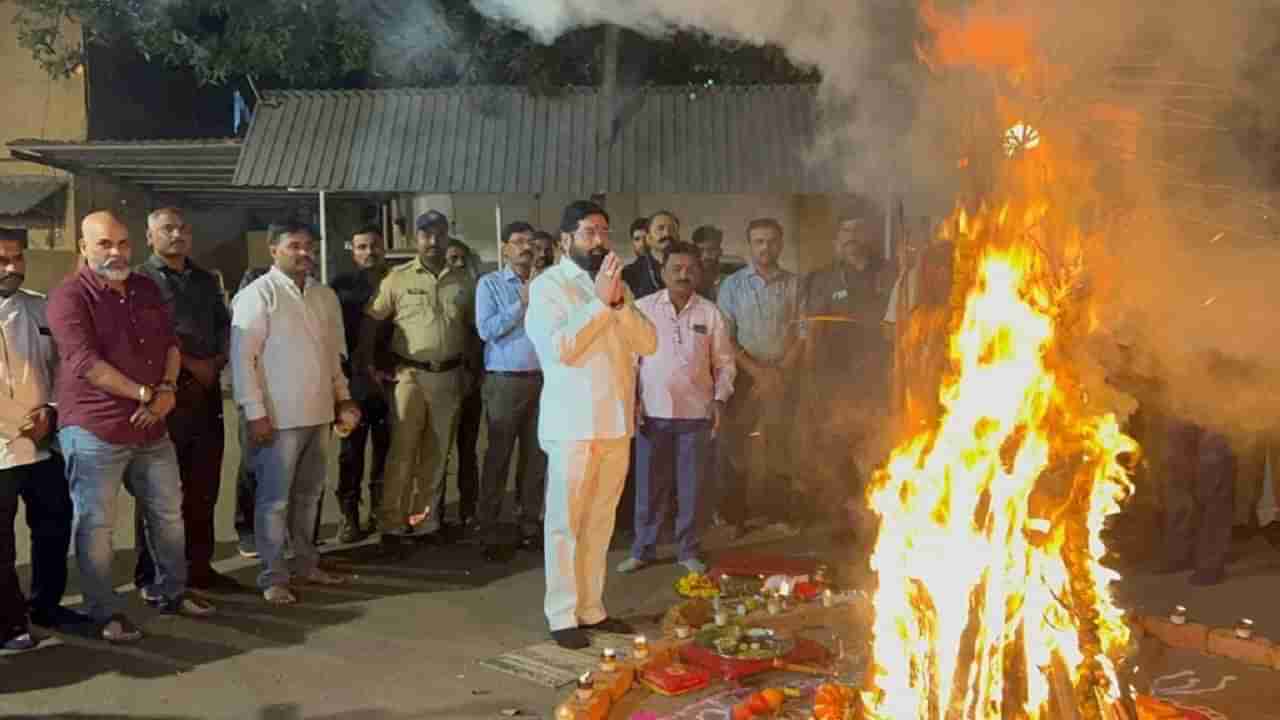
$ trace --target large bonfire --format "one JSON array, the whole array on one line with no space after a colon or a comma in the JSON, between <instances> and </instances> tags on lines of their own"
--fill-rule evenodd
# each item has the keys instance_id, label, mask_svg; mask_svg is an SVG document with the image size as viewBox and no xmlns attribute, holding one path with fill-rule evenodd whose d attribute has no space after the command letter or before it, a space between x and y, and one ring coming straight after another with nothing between
<instances>
[{"instance_id":1,"label":"large bonfire","mask_svg":"<svg viewBox=\"0 0 1280 720\"><path fill-rule=\"evenodd\" d=\"M869 490L869 502L882 521L871 562L879 582L874 597L873 662L861 700L863 717L890 720L1098 717L1118 705L1123 689L1115 665L1130 641L1122 613L1107 591L1116 574L1102 565L1104 523L1131 490L1123 458L1138 449L1113 414L1100 408L1078 359L1077 344L1091 327L1086 277L1089 254L1105 234L1097 222L1085 227L1094 198L1078 117L1059 121L1029 105L1025 98L1043 98L1053 77L1033 58L1033 29L1027 22L977 10L958 20L926 8L924 16L934 35L922 56L935 73L957 65L992 73L1001 88L991 114L1004 132L989 138L993 156L991 182L961 203L940 234L954 249L952 303L942 322L947 356L931 417L925 418L895 450Z\"/></svg>"}]
</instances>

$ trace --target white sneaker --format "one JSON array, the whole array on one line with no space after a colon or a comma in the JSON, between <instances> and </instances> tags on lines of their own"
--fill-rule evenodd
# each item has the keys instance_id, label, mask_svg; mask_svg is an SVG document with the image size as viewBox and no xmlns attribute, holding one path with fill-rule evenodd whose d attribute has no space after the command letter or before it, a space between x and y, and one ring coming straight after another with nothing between
<instances>
[{"instance_id":1,"label":"white sneaker","mask_svg":"<svg viewBox=\"0 0 1280 720\"><path fill-rule=\"evenodd\" d=\"M267 603L274 605L289 605L297 603L297 598L287 585L273 585L263 592L263 596Z\"/></svg>"},{"instance_id":2,"label":"white sneaker","mask_svg":"<svg viewBox=\"0 0 1280 720\"><path fill-rule=\"evenodd\" d=\"M648 562L632 557L628 557L616 567L616 572L623 574L628 574L633 573L648 566Z\"/></svg>"},{"instance_id":3,"label":"white sneaker","mask_svg":"<svg viewBox=\"0 0 1280 720\"><path fill-rule=\"evenodd\" d=\"M689 572L701 575L705 575L708 568L704 562L697 558L692 558L681 561L678 563Z\"/></svg>"}]
</instances>

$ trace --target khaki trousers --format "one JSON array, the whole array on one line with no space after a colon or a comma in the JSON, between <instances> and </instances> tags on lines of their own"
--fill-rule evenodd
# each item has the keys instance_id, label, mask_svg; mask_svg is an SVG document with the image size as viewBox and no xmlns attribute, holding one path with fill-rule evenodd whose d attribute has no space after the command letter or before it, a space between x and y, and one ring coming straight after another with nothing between
<instances>
[{"instance_id":1,"label":"khaki trousers","mask_svg":"<svg viewBox=\"0 0 1280 720\"><path fill-rule=\"evenodd\" d=\"M393 531L405 527L410 515L428 510L428 517L419 529L427 533L439 530L444 507L447 450L453 445L458 426L461 406L471 381L462 368L436 373L402 366L398 372L391 405L392 431L385 473L383 501L379 513L382 528Z\"/></svg>"},{"instance_id":2,"label":"khaki trousers","mask_svg":"<svg viewBox=\"0 0 1280 720\"><path fill-rule=\"evenodd\" d=\"M544 610L551 631L598 623L608 617L602 598L607 570L607 555L614 528L616 507L622 491L629 463L630 437L605 440L575 441L545 441L541 444L548 457L548 465L544 531L546 591Z\"/></svg>"}]
</instances>

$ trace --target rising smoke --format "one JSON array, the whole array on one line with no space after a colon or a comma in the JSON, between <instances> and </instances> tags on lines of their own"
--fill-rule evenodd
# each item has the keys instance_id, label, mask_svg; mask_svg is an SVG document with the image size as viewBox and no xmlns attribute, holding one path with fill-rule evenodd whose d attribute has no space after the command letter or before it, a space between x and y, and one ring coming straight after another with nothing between
<instances>
[{"instance_id":1,"label":"rising smoke","mask_svg":"<svg viewBox=\"0 0 1280 720\"><path fill-rule=\"evenodd\" d=\"M1263 0L1095 2L1029 0L1025 2L936 3L942 13L984 13L1028 27L1035 48L1070 78L1039 98L1032 89L1022 100L1059 126L1092 125L1097 137L1097 186L1110 208L1107 254L1093 260L1101 308L1103 356L1127 358L1118 370L1155 381L1138 393L1143 400L1244 436L1274 427L1280 415L1280 322L1280 257L1273 205L1280 115L1270 58L1280 43L1272 4ZM903 198L909 215L943 216L967 189L955 162L957 139L973 132L975 110L993 102L989 75L964 71L928 72L915 57L915 42L928 39L916 3L903 0L700 0L472 0L481 13L515 24L548 43L569 28L610 22L651 36L689 28L732 40L779 45L796 64L816 67L821 71L824 132L816 147L796 151L842 163L850 192L892 186ZM1120 117L1097 118L1097 107L1120 108ZM999 128L992 128L993 153L999 142Z\"/></svg>"}]
</instances>

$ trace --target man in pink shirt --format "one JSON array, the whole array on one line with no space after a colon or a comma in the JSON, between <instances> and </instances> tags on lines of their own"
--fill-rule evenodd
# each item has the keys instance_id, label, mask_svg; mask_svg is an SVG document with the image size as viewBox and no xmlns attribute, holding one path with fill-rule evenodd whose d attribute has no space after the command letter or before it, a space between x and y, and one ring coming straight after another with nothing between
<instances>
[{"instance_id":1,"label":"man in pink shirt","mask_svg":"<svg viewBox=\"0 0 1280 720\"><path fill-rule=\"evenodd\" d=\"M635 305L657 328L658 351L639 360L640 429L636 437L636 493L635 516L636 537L631 555L616 568L624 574L639 570L654 561L658 535L670 507L673 490L678 504L675 524L679 563L692 572L704 573L707 567L700 556L701 497L711 437L719 428L724 407L732 393L735 374L735 351L724 316L715 304L697 294L702 274L700 249L689 243L674 240L666 249L661 275L666 288L639 300Z\"/></svg>"}]
</instances>

